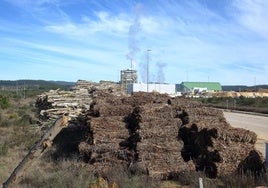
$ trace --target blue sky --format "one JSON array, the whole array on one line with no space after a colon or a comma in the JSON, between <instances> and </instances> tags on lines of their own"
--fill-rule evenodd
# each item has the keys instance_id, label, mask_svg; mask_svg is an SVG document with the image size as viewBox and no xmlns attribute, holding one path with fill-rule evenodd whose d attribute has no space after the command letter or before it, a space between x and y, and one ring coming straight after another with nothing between
<instances>
[{"instance_id":1,"label":"blue sky","mask_svg":"<svg viewBox=\"0 0 268 188\"><path fill-rule=\"evenodd\" d=\"M140 83L146 80L147 51L149 48L150 81L172 83L179 83L183 81L217 81L225 85L241 84L246 85L263 84L268 84L268 1L263 0L144 0L24 0L0 0L0 79L8 80L25 79L37 79L75 81L81 79L96 81L103 80L119 81L120 70L130 68L132 59L133 67L138 70Z\"/></svg>"}]
</instances>

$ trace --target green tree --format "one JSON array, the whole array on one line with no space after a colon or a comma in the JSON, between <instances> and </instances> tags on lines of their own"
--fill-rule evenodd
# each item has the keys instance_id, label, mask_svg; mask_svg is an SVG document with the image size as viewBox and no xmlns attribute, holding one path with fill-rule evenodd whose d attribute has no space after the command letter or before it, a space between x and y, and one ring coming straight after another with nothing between
<instances>
[{"instance_id":1,"label":"green tree","mask_svg":"<svg viewBox=\"0 0 268 188\"><path fill-rule=\"evenodd\" d=\"M9 98L5 96L0 95L0 107L3 109L5 109L9 107L10 105Z\"/></svg>"}]
</instances>

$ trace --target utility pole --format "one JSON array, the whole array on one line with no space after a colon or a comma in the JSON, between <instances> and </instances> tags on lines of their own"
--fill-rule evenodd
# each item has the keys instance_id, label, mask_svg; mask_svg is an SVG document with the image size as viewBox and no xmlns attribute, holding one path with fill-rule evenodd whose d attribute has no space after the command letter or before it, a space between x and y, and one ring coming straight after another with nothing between
<instances>
[{"instance_id":1,"label":"utility pole","mask_svg":"<svg viewBox=\"0 0 268 188\"><path fill-rule=\"evenodd\" d=\"M149 92L149 52L152 50L148 49L147 49L147 92Z\"/></svg>"}]
</instances>

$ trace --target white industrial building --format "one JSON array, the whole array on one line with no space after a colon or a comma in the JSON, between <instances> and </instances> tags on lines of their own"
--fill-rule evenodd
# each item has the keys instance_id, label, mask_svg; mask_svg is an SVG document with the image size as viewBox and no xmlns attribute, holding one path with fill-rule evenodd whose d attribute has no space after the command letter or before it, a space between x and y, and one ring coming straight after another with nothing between
<instances>
[{"instance_id":1,"label":"white industrial building","mask_svg":"<svg viewBox=\"0 0 268 188\"><path fill-rule=\"evenodd\" d=\"M131 83L133 84L128 84L127 91L127 93L132 94L134 92L157 92L163 94L175 94L176 92L176 88L175 84L156 84L150 83L152 84L138 83Z\"/></svg>"}]
</instances>

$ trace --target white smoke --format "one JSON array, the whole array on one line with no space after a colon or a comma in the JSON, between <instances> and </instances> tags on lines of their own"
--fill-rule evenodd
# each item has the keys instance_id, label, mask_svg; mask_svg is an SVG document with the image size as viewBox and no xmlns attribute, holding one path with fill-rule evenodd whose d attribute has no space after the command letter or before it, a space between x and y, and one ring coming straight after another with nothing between
<instances>
[{"instance_id":1,"label":"white smoke","mask_svg":"<svg viewBox=\"0 0 268 188\"><path fill-rule=\"evenodd\" d=\"M142 6L141 4L137 4L135 7L135 17L134 22L130 25L129 29L128 38L128 45L129 51L127 55L126 54L127 59L131 61L132 62L134 67L136 66L136 55L140 50L138 46L138 34L141 30L140 15L141 10Z\"/></svg>"},{"instance_id":2,"label":"white smoke","mask_svg":"<svg viewBox=\"0 0 268 188\"><path fill-rule=\"evenodd\" d=\"M165 82L165 78L164 69L167 65L166 63L157 62L156 65L158 69L157 72L157 82L160 83L164 83Z\"/></svg>"}]
</instances>

